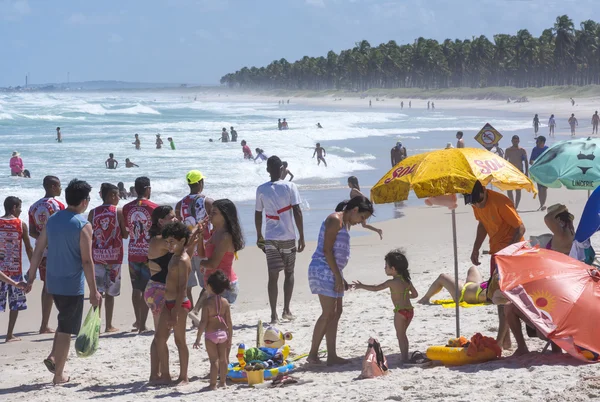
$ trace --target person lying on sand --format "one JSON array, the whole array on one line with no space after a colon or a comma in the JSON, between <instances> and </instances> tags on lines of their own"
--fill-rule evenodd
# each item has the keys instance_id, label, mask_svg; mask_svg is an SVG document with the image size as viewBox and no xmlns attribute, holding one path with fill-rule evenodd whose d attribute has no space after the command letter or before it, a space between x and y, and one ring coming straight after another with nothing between
<instances>
[{"instance_id":1,"label":"person lying on sand","mask_svg":"<svg viewBox=\"0 0 600 402\"><path fill-rule=\"evenodd\" d=\"M430 298L439 293L442 289L446 289L450 294L455 303L457 299L459 303L464 301L469 304L478 304L486 302L487 292L487 281L483 281L482 275L478 271L477 267L473 266L468 269L467 277L465 281L459 281L460 294L455 294L455 281L454 277L448 274L440 274L436 280L432 284L424 296L417 303L427 305L431 304Z\"/></svg>"}]
</instances>

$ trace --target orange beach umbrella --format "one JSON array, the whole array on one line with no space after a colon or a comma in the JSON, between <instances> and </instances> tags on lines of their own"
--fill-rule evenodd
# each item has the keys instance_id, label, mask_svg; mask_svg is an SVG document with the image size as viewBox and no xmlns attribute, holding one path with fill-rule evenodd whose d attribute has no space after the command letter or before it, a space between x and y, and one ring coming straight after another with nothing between
<instances>
[{"instance_id":1,"label":"orange beach umbrella","mask_svg":"<svg viewBox=\"0 0 600 402\"><path fill-rule=\"evenodd\" d=\"M495 254L494 258L498 268L500 290L531 322L543 335L571 355L583 361L600 361L600 278L600 271L595 267L586 264L561 253L546 249L532 248L528 242L520 242L512 245Z\"/></svg>"}]
</instances>

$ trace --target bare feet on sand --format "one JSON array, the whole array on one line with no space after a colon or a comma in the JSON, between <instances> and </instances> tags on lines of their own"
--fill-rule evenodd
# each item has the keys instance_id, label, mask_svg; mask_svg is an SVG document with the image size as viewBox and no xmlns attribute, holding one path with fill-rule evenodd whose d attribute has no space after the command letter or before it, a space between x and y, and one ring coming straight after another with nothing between
<instances>
[{"instance_id":1,"label":"bare feet on sand","mask_svg":"<svg viewBox=\"0 0 600 402\"><path fill-rule=\"evenodd\" d=\"M344 365L350 363L350 360L342 358L338 356L328 356L327 360L327 364L328 366L339 365Z\"/></svg>"},{"instance_id":2,"label":"bare feet on sand","mask_svg":"<svg viewBox=\"0 0 600 402\"><path fill-rule=\"evenodd\" d=\"M417 301L418 304L426 305L430 305L432 304L430 300L431 299L428 299L424 297Z\"/></svg>"},{"instance_id":3,"label":"bare feet on sand","mask_svg":"<svg viewBox=\"0 0 600 402\"><path fill-rule=\"evenodd\" d=\"M155 385L162 386L166 385L170 385L172 382L172 380L170 376L166 376L160 375L155 379L151 379L150 384Z\"/></svg>"},{"instance_id":4,"label":"bare feet on sand","mask_svg":"<svg viewBox=\"0 0 600 402\"><path fill-rule=\"evenodd\" d=\"M288 311L289 312L284 312L282 315L282 319L285 320L290 321L294 321L296 318L292 313Z\"/></svg>"},{"instance_id":5,"label":"bare feet on sand","mask_svg":"<svg viewBox=\"0 0 600 402\"><path fill-rule=\"evenodd\" d=\"M111 333L118 332L119 330L118 328L111 326L110 327L106 327L105 330L106 333Z\"/></svg>"},{"instance_id":6,"label":"bare feet on sand","mask_svg":"<svg viewBox=\"0 0 600 402\"><path fill-rule=\"evenodd\" d=\"M213 391L217 389L217 385L215 383L214 385L212 384L210 385L209 385L208 389Z\"/></svg>"},{"instance_id":7,"label":"bare feet on sand","mask_svg":"<svg viewBox=\"0 0 600 402\"><path fill-rule=\"evenodd\" d=\"M21 338L17 337L13 335L9 336L11 337L7 336L5 342L14 342L21 341Z\"/></svg>"},{"instance_id":8,"label":"bare feet on sand","mask_svg":"<svg viewBox=\"0 0 600 402\"><path fill-rule=\"evenodd\" d=\"M53 385L61 385L69 382L71 377L64 375L61 377L57 377L55 376L53 380Z\"/></svg>"},{"instance_id":9,"label":"bare feet on sand","mask_svg":"<svg viewBox=\"0 0 600 402\"><path fill-rule=\"evenodd\" d=\"M526 347L524 348L517 348L513 354L509 357L518 357L526 354L530 352L529 351Z\"/></svg>"},{"instance_id":10,"label":"bare feet on sand","mask_svg":"<svg viewBox=\"0 0 600 402\"><path fill-rule=\"evenodd\" d=\"M321 359L317 356L311 356L309 355L306 360L309 364L317 365L322 364L322 363Z\"/></svg>"},{"instance_id":11,"label":"bare feet on sand","mask_svg":"<svg viewBox=\"0 0 600 402\"><path fill-rule=\"evenodd\" d=\"M511 350L512 348L512 346L511 341L509 336L506 336L501 347L505 350Z\"/></svg>"},{"instance_id":12,"label":"bare feet on sand","mask_svg":"<svg viewBox=\"0 0 600 402\"><path fill-rule=\"evenodd\" d=\"M227 386L225 382L220 382L218 387L221 388L227 388Z\"/></svg>"},{"instance_id":13,"label":"bare feet on sand","mask_svg":"<svg viewBox=\"0 0 600 402\"><path fill-rule=\"evenodd\" d=\"M40 329L39 334L46 334L52 333L56 332L52 329L48 327L47 327L43 329Z\"/></svg>"},{"instance_id":14,"label":"bare feet on sand","mask_svg":"<svg viewBox=\"0 0 600 402\"><path fill-rule=\"evenodd\" d=\"M280 323L279 318L277 315L278 314L272 314L270 324L278 324Z\"/></svg>"},{"instance_id":15,"label":"bare feet on sand","mask_svg":"<svg viewBox=\"0 0 600 402\"><path fill-rule=\"evenodd\" d=\"M189 383L189 379L187 377L183 378L179 377L175 382L176 385L188 385Z\"/></svg>"}]
</instances>

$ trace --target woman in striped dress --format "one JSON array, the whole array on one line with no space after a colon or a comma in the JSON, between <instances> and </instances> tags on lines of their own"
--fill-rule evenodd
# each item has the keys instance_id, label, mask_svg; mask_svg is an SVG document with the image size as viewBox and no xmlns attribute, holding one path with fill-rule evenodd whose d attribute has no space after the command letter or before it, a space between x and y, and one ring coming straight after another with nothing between
<instances>
[{"instance_id":1,"label":"woman in striped dress","mask_svg":"<svg viewBox=\"0 0 600 402\"><path fill-rule=\"evenodd\" d=\"M364 223L373 213L373 205L365 196L357 196L348 201L341 202L336 208L336 212L330 214L322 224L319 235L317 248L310 263L308 276L311 292L318 295L323 312L316 322L313 334L311 350L307 360L312 363L320 363L318 352L320 344L324 336L326 337L328 355L327 360L327 365L342 364L348 362L336 355L336 340L338 324L342 311L342 298L348 285L343 276L343 270L347 264L350 256L350 239L349 232L350 226Z\"/></svg>"}]
</instances>

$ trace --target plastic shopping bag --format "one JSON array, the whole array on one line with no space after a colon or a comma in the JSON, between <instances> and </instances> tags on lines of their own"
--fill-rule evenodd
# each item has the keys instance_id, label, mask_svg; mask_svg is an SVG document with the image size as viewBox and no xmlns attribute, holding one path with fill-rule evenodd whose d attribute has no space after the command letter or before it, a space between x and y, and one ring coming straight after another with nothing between
<instances>
[{"instance_id":1,"label":"plastic shopping bag","mask_svg":"<svg viewBox=\"0 0 600 402\"><path fill-rule=\"evenodd\" d=\"M75 342L75 348L78 357L88 357L94 354L98 347L101 322L100 315L98 307L91 307L80 330Z\"/></svg>"}]
</instances>

